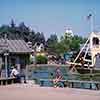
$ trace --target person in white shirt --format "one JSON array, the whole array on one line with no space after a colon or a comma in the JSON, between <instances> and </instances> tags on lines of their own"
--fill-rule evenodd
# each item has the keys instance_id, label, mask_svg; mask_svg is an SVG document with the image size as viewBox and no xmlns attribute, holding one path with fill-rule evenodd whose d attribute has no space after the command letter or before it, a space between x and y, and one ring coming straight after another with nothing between
<instances>
[{"instance_id":1,"label":"person in white shirt","mask_svg":"<svg viewBox=\"0 0 100 100\"><path fill-rule=\"evenodd\" d=\"M19 71L17 70L17 66L15 66L12 70L10 75L11 77L15 77L18 83L22 82L21 81L21 79Z\"/></svg>"},{"instance_id":2,"label":"person in white shirt","mask_svg":"<svg viewBox=\"0 0 100 100\"><path fill-rule=\"evenodd\" d=\"M13 68L11 72L11 76L14 77L16 77L19 73L16 68Z\"/></svg>"},{"instance_id":3,"label":"person in white shirt","mask_svg":"<svg viewBox=\"0 0 100 100\"><path fill-rule=\"evenodd\" d=\"M21 83L21 77L25 78L24 79L24 83L26 83L26 80L25 75L21 75L17 69L17 66L14 66L16 67L12 69L11 74L11 75L9 76L14 77L16 78L18 83Z\"/></svg>"}]
</instances>

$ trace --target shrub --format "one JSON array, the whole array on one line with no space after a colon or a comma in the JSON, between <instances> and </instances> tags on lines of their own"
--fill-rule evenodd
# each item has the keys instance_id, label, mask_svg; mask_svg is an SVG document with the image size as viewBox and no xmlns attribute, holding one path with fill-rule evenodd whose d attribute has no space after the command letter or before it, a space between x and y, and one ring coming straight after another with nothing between
<instances>
[{"instance_id":1,"label":"shrub","mask_svg":"<svg viewBox=\"0 0 100 100\"><path fill-rule=\"evenodd\" d=\"M47 64L47 57L45 56L39 55L37 56L36 57L36 63L39 64Z\"/></svg>"}]
</instances>

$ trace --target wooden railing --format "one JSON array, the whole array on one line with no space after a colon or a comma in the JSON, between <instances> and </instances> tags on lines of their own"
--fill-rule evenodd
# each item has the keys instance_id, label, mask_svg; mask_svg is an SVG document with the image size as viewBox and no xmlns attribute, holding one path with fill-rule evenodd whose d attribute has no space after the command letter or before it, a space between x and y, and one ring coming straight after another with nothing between
<instances>
[{"instance_id":1,"label":"wooden railing","mask_svg":"<svg viewBox=\"0 0 100 100\"><path fill-rule=\"evenodd\" d=\"M59 82L63 84L63 87L66 86L64 87L77 88L89 89L94 90L100 90L100 82L98 81L87 81L73 80L60 80ZM52 82L53 85L53 80L54 79L39 79L40 85L41 86L45 86L45 81L47 81ZM92 85L96 86L95 87L94 89ZM86 84L88 84L88 87L86 87ZM83 87L82 88L82 86L83 86Z\"/></svg>"}]
</instances>

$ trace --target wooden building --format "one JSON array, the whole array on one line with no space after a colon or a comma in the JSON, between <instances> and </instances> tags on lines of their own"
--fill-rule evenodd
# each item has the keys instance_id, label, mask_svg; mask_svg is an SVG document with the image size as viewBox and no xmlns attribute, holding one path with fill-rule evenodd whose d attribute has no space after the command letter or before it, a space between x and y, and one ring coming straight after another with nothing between
<instances>
[{"instance_id":1,"label":"wooden building","mask_svg":"<svg viewBox=\"0 0 100 100\"><path fill-rule=\"evenodd\" d=\"M29 64L30 53L31 55L32 50L24 40L12 40L4 39L0 39L0 67L1 69L5 69L5 67L6 65L9 70L12 66L13 66L17 65L19 69L23 68L27 67L25 66Z\"/></svg>"}]
</instances>

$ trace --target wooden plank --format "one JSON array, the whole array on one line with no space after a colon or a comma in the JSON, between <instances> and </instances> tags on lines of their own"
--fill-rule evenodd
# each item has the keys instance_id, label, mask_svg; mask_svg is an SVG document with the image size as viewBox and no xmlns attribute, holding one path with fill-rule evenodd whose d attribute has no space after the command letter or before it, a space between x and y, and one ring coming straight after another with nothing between
<instances>
[{"instance_id":1,"label":"wooden plank","mask_svg":"<svg viewBox=\"0 0 100 100\"><path fill-rule=\"evenodd\" d=\"M15 79L17 78L11 77L7 78L0 78L0 82L2 80L8 80Z\"/></svg>"},{"instance_id":2,"label":"wooden plank","mask_svg":"<svg viewBox=\"0 0 100 100\"><path fill-rule=\"evenodd\" d=\"M86 81L74 80L68 80L68 82L72 82L79 83L99 83L100 85L100 82L98 81Z\"/></svg>"},{"instance_id":3,"label":"wooden plank","mask_svg":"<svg viewBox=\"0 0 100 100\"><path fill-rule=\"evenodd\" d=\"M41 81L53 81L55 79L38 79ZM61 82L65 82L69 80L60 80Z\"/></svg>"}]
</instances>

